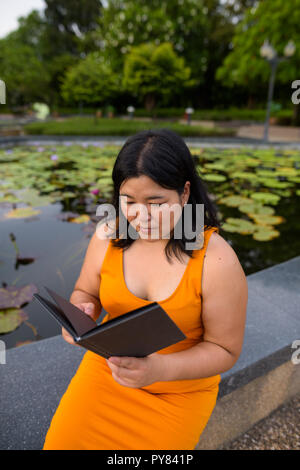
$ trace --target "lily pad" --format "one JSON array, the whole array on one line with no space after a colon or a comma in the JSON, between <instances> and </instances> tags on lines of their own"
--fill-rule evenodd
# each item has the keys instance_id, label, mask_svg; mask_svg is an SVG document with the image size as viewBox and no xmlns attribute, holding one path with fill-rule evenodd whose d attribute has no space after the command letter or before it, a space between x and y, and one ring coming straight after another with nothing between
<instances>
[{"instance_id":1,"label":"lily pad","mask_svg":"<svg viewBox=\"0 0 300 470\"><path fill-rule=\"evenodd\" d=\"M281 197L273 193L261 192L254 192L256 193L252 193L250 197L256 201L258 201L262 203L263 204L277 204Z\"/></svg>"},{"instance_id":2,"label":"lily pad","mask_svg":"<svg viewBox=\"0 0 300 470\"><path fill-rule=\"evenodd\" d=\"M220 182L228 180L226 179L228 178L224 175L223 175L216 173L209 173L202 175L202 177L205 180L215 182Z\"/></svg>"},{"instance_id":3,"label":"lily pad","mask_svg":"<svg viewBox=\"0 0 300 470\"><path fill-rule=\"evenodd\" d=\"M255 231L252 238L258 241L269 241L273 239L273 238L277 238L280 234L280 232L276 230L271 226L262 226L262 227Z\"/></svg>"},{"instance_id":4,"label":"lily pad","mask_svg":"<svg viewBox=\"0 0 300 470\"><path fill-rule=\"evenodd\" d=\"M296 177L297 175L297 171L295 168L291 167L281 167L276 169L276 175L287 176L287 177L291 176L292 177Z\"/></svg>"},{"instance_id":5,"label":"lily pad","mask_svg":"<svg viewBox=\"0 0 300 470\"><path fill-rule=\"evenodd\" d=\"M247 198L237 195L233 195L224 197L223 198L218 200L218 203L220 203L230 207L237 207L241 205L242 204L249 204L247 203L253 204L253 202L251 199Z\"/></svg>"},{"instance_id":6,"label":"lily pad","mask_svg":"<svg viewBox=\"0 0 300 470\"><path fill-rule=\"evenodd\" d=\"M86 214L82 214L84 215L81 215L75 218L70 218L69 221L70 222L79 224L84 223L88 223L90 219L90 216Z\"/></svg>"},{"instance_id":7,"label":"lily pad","mask_svg":"<svg viewBox=\"0 0 300 470\"><path fill-rule=\"evenodd\" d=\"M239 206L239 210L244 213L245 213L250 216L257 214L264 215L270 215L274 214L275 210L271 207L262 205L263 204L247 204Z\"/></svg>"},{"instance_id":8,"label":"lily pad","mask_svg":"<svg viewBox=\"0 0 300 470\"><path fill-rule=\"evenodd\" d=\"M227 179L226 176L220 174L214 173L209 173L202 175L202 177L205 180L209 181L218 182L225 181Z\"/></svg>"},{"instance_id":9,"label":"lily pad","mask_svg":"<svg viewBox=\"0 0 300 470\"><path fill-rule=\"evenodd\" d=\"M23 202L18 197L11 193L7 193L3 195L5 196L1 196L0 199L0 203L14 203Z\"/></svg>"},{"instance_id":10,"label":"lily pad","mask_svg":"<svg viewBox=\"0 0 300 470\"><path fill-rule=\"evenodd\" d=\"M231 174L231 178L236 178L240 179L253 180L253 181L257 180L257 175L255 173L247 172L236 172Z\"/></svg>"},{"instance_id":11,"label":"lily pad","mask_svg":"<svg viewBox=\"0 0 300 470\"><path fill-rule=\"evenodd\" d=\"M280 216L267 215L259 214L249 214L249 216L253 218L257 224L262 225L276 225L281 223L285 221L284 217Z\"/></svg>"},{"instance_id":12,"label":"lily pad","mask_svg":"<svg viewBox=\"0 0 300 470\"><path fill-rule=\"evenodd\" d=\"M244 219L228 217L222 227L225 231L226 231L243 234L252 234L255 230L256 226L250 221Z\"/></svg>"},{"instance_id":13,"label":"lily pad","mask_svg":"<svg viewBox=\"0 0 300 470\"><path fill-rule=\"evenodd\" d=\"M22 287L11 286L5 287L0 288L0 309L6 309L11 308L20 307L24 304L30 302L34 293L38 293L37 287L33 284L29 284Z\"/></svg>"},{"instance_id":14,"label":"lily pad","mask_svg":"<svg viewBox=\"0 0 300 470\"><path fill-rule=\"evenodd\" d=\"M225 162L218 161L218 162L211 163L207 163L205 164L205 168L217 170L224 171L226 168L226 166Z\"/></svg>"},{"instance_id":15,"label":"lily pad","mask_svg":"<svg viewBox=\"0 0 300 470\"><path fill-rule=\"evenodd\" d=\"M21 309L10 308L5 310L0 310L0 334L8 333L13 331L21 325L24 321L28 319L28 317L26 313Z\"/></svg>"},{"instance_id":16,"label":"lily pad","mask_svg":"<svg viewBox=\"0 0 300 470\"><path fill-rule=\"evenodd\" d=\"M3 215L7 218L25 218L32 217L32 216L40 214L41 211L39 210L35 210L30 207L26 207L24 208L20 208L14 209Z\"/></svg>"},{"instance_id":17,"label":"lily pad","mask_svg":"<svg viewBox=\"0 0 300 470\"><path fill-rule=\"evenodd\" d=\"M39 195L38 191L35 190L31 188L28 188L19 195L22 199L22 201L26 203L33 207L38 207L45 206L51 203L52 202L52 198L48 196L43 196Z\"/></svg>"},{"instance_id":18,"label":"lily pad","mask_svg":"<svg viewBox=\"0 0 300 470\"><path fill-rule=\"evenodd\" d=\"M264 179L264 178L260 181L262 182L264 186L274 189L275 188L279 188L279 189L283 188L287 188L293 186L293 184L288 182L280 181L279 181L276 179L273 180L269 179Z\"/></svg>"}]
</instances>

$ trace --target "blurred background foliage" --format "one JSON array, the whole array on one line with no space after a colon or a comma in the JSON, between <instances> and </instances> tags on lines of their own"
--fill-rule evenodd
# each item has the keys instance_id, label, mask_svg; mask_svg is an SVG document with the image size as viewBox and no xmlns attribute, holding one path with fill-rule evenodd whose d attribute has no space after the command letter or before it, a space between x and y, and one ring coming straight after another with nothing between
<instances>
[{"instance_id":1,"label":"blurred background foliage","mask_svg":"<svg viewBox=\"0 0 300 470\"><path fill-rule=\"evenodd\" d=\"M278 68L275 92L276 99L282 108L293 110L298 120L299 109L291 103L291 82L296 79L300 66L300 0L289 2L285 0L151 0L45 0L45 7L43 11L34 10L25 17L20 17L18 28L0 40L0 77L7 83L7 102L12 107L25 106L36 101L46 102L52 111L68 107L88 107L97 108L110 105L118 112L126 112L127 106L132 105L150 112L154 109L193 107L197 109L226 109L230 107L261 109L265 107L270 68L267 62L260 57L259 49L264 40L268 38L280 55L288 40L292 39L296 46L296 53L288 61L280 64Z\"/></svg>"}]
</instances>

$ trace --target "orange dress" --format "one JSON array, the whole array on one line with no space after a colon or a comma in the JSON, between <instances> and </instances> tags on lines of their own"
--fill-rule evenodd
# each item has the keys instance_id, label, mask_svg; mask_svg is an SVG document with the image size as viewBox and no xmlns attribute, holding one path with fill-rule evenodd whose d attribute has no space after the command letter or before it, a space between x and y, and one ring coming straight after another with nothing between
<instances>
[{"instance_id":1,"label":"orange dress","mask_svg":"<svg viewBox=\"0 0 300 470\"><path fill-rule=\"evenodd\" d=\"M215 407L221 379L219 374L205 378L157 382L140 388L122 386L114 380L105 359L91 351L87 351L60 402L47 433L43 449L50 450L193 450ZM186 335L186 339L156 352L163 354L169 354L189 348L202 341L203 329L201 318L201 280L204 256L209 238L213 231L220 232L216 226L205 230L202 248L193 251L195 258L190 258L183 276L175 291L167 299L158 302ZM103 322L152 302L139 298L128 290L123 275L123 250L112 246L110 239L101 270L101 280L99 292L101 304L108 313L104 318Z\"/></svg>"}]
</instances>

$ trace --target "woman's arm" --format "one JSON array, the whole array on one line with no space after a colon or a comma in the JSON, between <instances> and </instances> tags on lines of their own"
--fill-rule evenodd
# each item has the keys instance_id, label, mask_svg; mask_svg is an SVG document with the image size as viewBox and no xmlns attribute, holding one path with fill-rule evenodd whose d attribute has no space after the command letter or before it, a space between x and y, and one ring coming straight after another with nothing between
<instances>
[{"instance_id":1,"label":"woman's arm","mask_svg":"<svg viewBox=\"0 0 300 470\"><path fill-rule=\"evenodd\" d=\"M236 254L229 244L219 234L213 233L207 247L202 276L202 319L204 332L203 341L193 347L186 350L170 354L162 355L163 369L163 380L167 381L202 378L213 376L231 369L239 357L242 349L246 319L248 296L248 288L245 274Z\"/></svg>"},{"instance_id":2,"label":"woman's arm","mask_svg":"<svg viewBox=\"0 0 300 470\"><path fill-rule=\"evenodd\" d=\"M93 303L95 315L93 317L96 321L100 315L102 308L99 297L100 279L100 273L102 264L108 244L108 240L103 238L99 238L99 233L95 231L88 246L80 274L75 284L74 289L70 297L70 302L74 304L89 303Z\"/></svg>"}]
</instances>

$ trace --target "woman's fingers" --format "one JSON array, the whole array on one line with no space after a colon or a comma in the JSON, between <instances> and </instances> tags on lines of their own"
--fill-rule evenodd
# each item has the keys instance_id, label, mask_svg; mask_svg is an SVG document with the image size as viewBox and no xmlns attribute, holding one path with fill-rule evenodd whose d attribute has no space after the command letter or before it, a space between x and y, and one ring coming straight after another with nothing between
<instances>
[{"instance_id":1,"label":"woman's fingers","mask_svg":"<svg viewBox=\"0 0 300 470\"><path fill-rule=\"evenodd\" d=\"M75 345L79 346L78 345L73 339L73 337L69 334L65 328L62 328L62 335L65 340L66 341L70 344Z\"/></svg>"},{"instance_id":2,"label":"woman's fingers","mask_svg":"<svg viewBox=\"0 0 300 470\"><path fill-rule=\"evenodd\" d=\"M81 310L87 315L91 317L92 319L96 321L96 317L95 306L92 302L89 302L85 303L78 303L74 304L75 306ZM69 334L65 328L62 328L62 335L65 340L70 344L74 345L79 346L73 339L73 337Z\"/></svg>"},{"instance_id":3,"label":"woman's fingers","mask_svg":"<svg viewBox=\"0 0 300 470\"><path fill-rule=\"evenodd\" d=\"M88 303L80 304L83 306L82 310L95 321L96 321L96 317L95 306L92 302Z\"/></svg>"}]
</instances>

